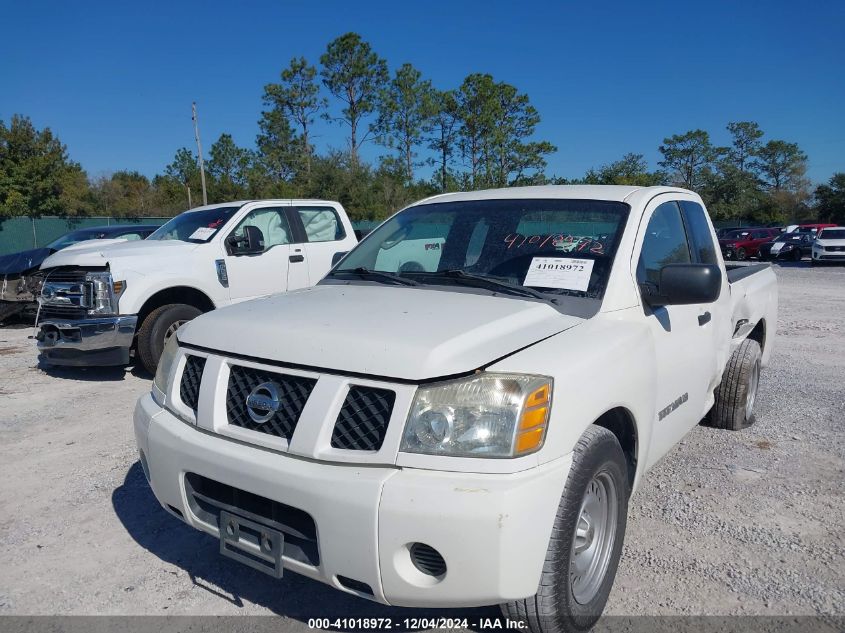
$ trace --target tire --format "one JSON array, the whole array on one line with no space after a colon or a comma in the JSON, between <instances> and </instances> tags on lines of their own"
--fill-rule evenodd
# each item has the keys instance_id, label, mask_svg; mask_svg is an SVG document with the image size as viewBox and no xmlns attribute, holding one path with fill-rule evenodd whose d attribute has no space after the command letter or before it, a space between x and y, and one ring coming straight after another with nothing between
<instances>
[{"instance_id":1,"label":"tire","mask_svg":"<svg viewBox=\"0 0 845 633\"><path fill-rule=\"evenodd\" d=\"M157 365L167 339L180 325L198 316L202 313L198 308L184 304L168 304L155 309L146 316L138 332L137 343L137 352L143 366L150 374L155 374Z\"/></svg>"},{"instance_id":2,"label":"tire","mask_svg":"<svg viewBox=\"0 0 845 633\"><path fill-rule=\"evenodd\" d=\"M762 353L758 342L747 338L731 356L724 371L722 380L715 393L715 403L710 416L710 425L716 428L737 431L751 426L755 421L753 409L756 399Z\"/></svg>"},{"instance_id":3,"label":"tire","mask_svg":"<svg viewBox=\"0 0 845 633\"><path fill-rule=\"evenodd\" d=\"M556 515L537 593L529 598L507 603L501 606L503 614L509 619L526 623L531 633L561 633L587 630L598 620L607 602L616 573L624 541L630 488L625 457L616 437L605 428L591 425L580 438L575 448L572 465ZM593 560L583 576L572 576L577 569L575 557L581 555L582 564ZM592 528L584 535L583 528L590 515L588 508L593 508ZM601 493L605 498L603 521L601 511ZM589 538L593 543L584 549ZM576 534L579 525L583 530Z\"/></svg>"},{"instance_id":4,"label":"tire","mask_svg":"<svg viewBox=\"0 0 845 633\"><path fill-rule=\"evenodd\" d=\"M798 262L802 261L802 253L799 248L794 251L793 257L793 261Z\"/></svg>"},{"instance_id":5,"label":"tire","mask_svg":"<svg viewBox=\"0 0 845 633\"><path fill-rule=\"evenodd\" d=\"M747 256L746 251L744 248L739 248L736 252L736 258L738 261L742 261L746 260Z\"/></svg>"}]
</instances>

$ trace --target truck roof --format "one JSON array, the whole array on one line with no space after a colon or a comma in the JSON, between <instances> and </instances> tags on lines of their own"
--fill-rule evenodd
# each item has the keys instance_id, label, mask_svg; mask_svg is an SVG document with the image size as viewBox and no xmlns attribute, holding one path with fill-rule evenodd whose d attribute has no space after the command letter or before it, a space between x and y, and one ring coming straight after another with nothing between
<instances>
[{"instance_id":1,"label":"truck roof","mask_svg":"<svg viewBox=\"0 0 845 633\"><path fill-rule=\"evenodd\" d=\"M645 187L618 185L546 185L538 186L512 187L477 191L440 194L420 201L416 204L428 203L433 201L444 202L520 198L535 198L540 199L547 198L625 201L633 194L639 192L655 194L672 192L677 193L689 193L687 190L675 187L658 186L654 187Z\"/></svg>"},{"instance_id":2,"label":"truck roof","mask_svg":"<svg viewBox=\"0 0 845 633\"><path fill-rule=\"evenodd\" d=\"M283 199L279 198L271 199L248 199L209 204L188 209L182 212L189 212L200 211L224 207L241 207L247 204L256 203L277 203L290 204L294 203L321 204L340 204L336 201L321 199L311 199L287 198Z\"/></svg>"}]
</instances>

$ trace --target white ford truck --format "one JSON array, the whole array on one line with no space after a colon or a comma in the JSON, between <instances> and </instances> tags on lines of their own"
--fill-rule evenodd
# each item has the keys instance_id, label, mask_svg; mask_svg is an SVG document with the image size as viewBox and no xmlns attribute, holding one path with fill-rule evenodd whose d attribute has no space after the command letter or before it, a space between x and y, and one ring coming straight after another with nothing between
<instances>
[{"instance_id":1,"label":"white ford truck","mask_svg":"<svg viewBox=\"0 0 845 633\"><path fill-rule=\"evenodd\" d=\"M144 240L60 251L43 261L37 337L41 363L52 365L126 365L132 348L148 371L154 372L166 340L182 324L204 312L248 299L315 285L329 270L337 255L350 250L357 242L350 220L340 203L317 200L259 200L200 207L176 216Z\"/></svg>"},{"instance_id":2,"label":"white ford truck","mask_svg":"<svg viewBox=\"0 0 845 633\"><path fill-rule=\"evenodd\" d=\"M629 497L650 468L700 422L731 430L751 425L759 375L772 353L777 311L777 280L767 265L726 268L703 203L695 193L676 188L554 186L449 194L426 199L399 212L371 233L315 287L219 310L194 320L168 340L151 392L138 401L133 421L142 466L157 499L172 515L220 539L220 552L277 577L288 569L370 600L397 606L456 607L503 604L507 616L527 621L533 631L585 629L599 617L610 592L622 548Z\"/></svg>"}]
</instances>

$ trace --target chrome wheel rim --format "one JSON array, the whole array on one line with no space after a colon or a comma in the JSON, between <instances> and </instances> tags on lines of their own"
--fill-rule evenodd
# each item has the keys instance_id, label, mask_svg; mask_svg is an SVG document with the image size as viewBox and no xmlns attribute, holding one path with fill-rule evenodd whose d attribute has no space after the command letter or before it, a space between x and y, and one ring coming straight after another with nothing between
<instances>
[{"instance_id":1,"label":"chrome wheel rim","mask_svg":"<svg viewBox=\"0 0 845 633\"><path fill-rule=\"evenodd\" d=\"M617 489L612 477L605 471L594 476L588 485L581 506L572 543L570 561L570 581L573 598L580 604L587 604L594 598L602 584L610 562L615 541L617 520Z\"/></svg>"},{"instance_id":2,"label":"chrome wheel rim","mask_svg":"<svg viewBox=\"0 0 845 633\"><path fill-rule=\"evenodd\" d=\"M169 340L183 324L187 322L187 320L177 320L172 324L168 327L164 335L164 343L166 344Z\"/></svg>"},{"instance_id":3,"label":"chrome wheel rim","mask_svg":"<svg viewBox=\"0 0 845 633\"><path fill-rule=\"evenodd\" d=\"M753 412L759 381L759 361L753 365L749 378L748 395L747 395L745 416L746 420L750 418Z\"/></svg>"}]
</instances>

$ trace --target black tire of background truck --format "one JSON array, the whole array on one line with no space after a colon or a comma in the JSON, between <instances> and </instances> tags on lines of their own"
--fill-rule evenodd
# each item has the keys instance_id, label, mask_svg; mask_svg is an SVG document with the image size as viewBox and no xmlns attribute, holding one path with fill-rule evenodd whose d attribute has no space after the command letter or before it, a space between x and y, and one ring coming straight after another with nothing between
<instances>
[{"instance_id":1,"label":"black tire of background truck","mask_svg":"<svg viewBox=\"0 0 845 633\"><path fill-rule=\"evenodd\" d=\"M576 444L573 456L573 462L557 512L537 593L532 597L500 605L507 619L525 622L532 633L565 633L588 630L597 621L605 606L614 581L624 541L630 488L625 457L617 439L608 429L591 425ZM587 489L595 477L609 475L616 487L616 517L615 532L605 573L600 585L588 603L582 605L575 601L570 573L576 529Z\"/></svg>"},{"instance_id":2,"label":"black tire of background truck","mask_svg":"<svg viewBox=\"0 0 845 633\"><path fill-rule=\"evenodd\" d=\"M198 308L184 304L168 304L155 309L147 315L138 331L137 344L137 353L145 369L152 374L156 373L156 368L164 347L167 330L174 324L180 321L188 321L202 314Z\"/></svg>"},{"instance_id":3,"label":"black tire of background truck","mask_svg":"<svg viewBox=\"0 0 845 633\"><path fill-rule=\"evenodd\" d=\"M752 388L751 381L759 382L761 355L761 349L757 341L746 338L733 353L724 371L722 380L715 392L715 403L710 413L708 425L717 428L737 431L751 426L755 420L753 409L748 414L747 407L750 392L756 395L757 387L756 383Z\"/></svg>"}]
</instances>

